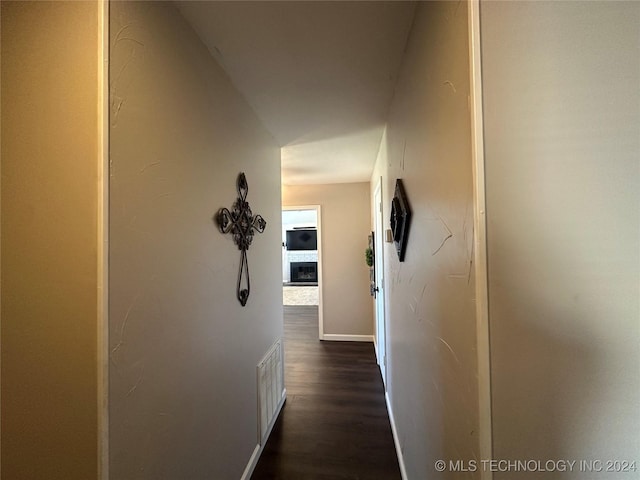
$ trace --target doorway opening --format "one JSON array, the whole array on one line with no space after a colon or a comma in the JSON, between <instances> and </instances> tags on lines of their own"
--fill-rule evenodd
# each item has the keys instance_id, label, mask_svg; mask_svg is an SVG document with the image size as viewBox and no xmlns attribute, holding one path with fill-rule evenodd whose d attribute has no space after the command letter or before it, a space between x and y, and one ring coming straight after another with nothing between
<instances>
[{"instance_id":1,"label":"doorway opening","mask_svg":"<svg viewBox=\"0 0 640 480\"><path fill-rule=\"evenodd\" d=\"M282 247L283 305L288 306L297 305L318 307L318 333L319 339L323 340L322 277L321 217L319 204L309 206L282 206Z\"/></svg>"}]
</instances>

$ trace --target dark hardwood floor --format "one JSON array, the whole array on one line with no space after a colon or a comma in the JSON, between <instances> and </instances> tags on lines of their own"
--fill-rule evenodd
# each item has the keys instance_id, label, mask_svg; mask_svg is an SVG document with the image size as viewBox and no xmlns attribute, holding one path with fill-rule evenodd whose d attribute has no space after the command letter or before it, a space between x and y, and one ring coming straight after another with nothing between
<instances>
[{"instance_id":1,"label":"dark hardwood floor","mask_svg":"<svg viewBox=\"0 0 640 480\"><path fill-rule=\"evenodd\" d=\"M317 307L297 306L285 306L285 384L287 391L287 400L252 476L252 480L271 479L309 480L339 479L368 480L401 478L384 397L382 380L376 362L372 343L350 342L320 342L318 338Z\"/></svg>"}]
</instances>

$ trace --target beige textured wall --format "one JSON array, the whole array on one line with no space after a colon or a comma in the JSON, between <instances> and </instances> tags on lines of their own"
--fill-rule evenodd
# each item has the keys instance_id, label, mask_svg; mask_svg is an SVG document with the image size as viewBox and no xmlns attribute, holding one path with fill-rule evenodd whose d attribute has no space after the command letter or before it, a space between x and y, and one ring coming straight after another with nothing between
<instances>
[{"instance_id":1,"label":"beige textured wall","mask_svg":"<svg viewBox=\"0 0 640 480\"><path fill-rule=\"evenodd\" d=\"M603 461L640 461L640 214L640 50L640 2L482 2L481 9L485 134L494 454L496 458L596 460ZM562 478L636 478L637 472L582 473L577 465L575 471L562 474ZM494 475L496 479L534 478L529 474L510 472Z\"/></svg>"},{"instance_id":2,"label":"beige textured wall","mask_svg":"<svg viewBox=\"0 0 640 480\"><path fill-rule=\"evenodd\" d=\"M479 457L475 301L474 270L472 266L473 212L470 113L468 107L469 84L467 14L467 5L455 2L419 2L391 108L388 123L371 181L371 196L379 178L383 178L383 217L385 228L389 228L390 205L397 178L402 178L413 213L404 263L399 261L392 243L385 243L385 286L387 341L387 384L407 473L409 479L453 478L450 472L435 472L434 463L437 459L469 460ZM478 472L466 474L468 478L478 478Z\"/></svg>"},{"instance_id":3,"label":"beige textured wall","mask_svg":"<svg viewBox=\"0 0 640 480\"><path fill-rule=\"evenodd\" d=\"M148 2L111 2L111 44L110 311L110 473L113 480L239 479L257 444L257 416L256 365L282 332L280 149L172 3ZM247 306L242 308L235 296L240 253L229 235L222 235L212 220L219 207L231 207L237 197L236 180L239 171L245 171L249 185L248 200L255 214L261 214L268 223L265 233L256 235L248 252L251 292Z\"/></svg>"},{"instance_id":4,"label":"beige textured wall","mask_svg":"<svg viewBox=\"0 0 640 480\"><path fill-rule=\"evenodd\" d=\"M283 186L282 197L282 204L286 206L311 205L320 205L322 225L323 301L324 334L373 335L373 311L369 288L369 270L365 262L364 252L368 244L367 236L371 233L370 220L369 183L354 183L347 184Z\"/></svg>"},{"instance_id":5,"label":"beige textured wall","mask_svg":"<svg viewBox=\"0 0 640 480\"><path fill-rule=\"evenodd\" d=\"M98 4L94 2L3 2L1 6L2 28L2 106L1 246L2 268L1 383L2 395L2 477L11 480L32 479L86 480L97 477L97 194L98 138Z\"/></svg>"}]
</instances>

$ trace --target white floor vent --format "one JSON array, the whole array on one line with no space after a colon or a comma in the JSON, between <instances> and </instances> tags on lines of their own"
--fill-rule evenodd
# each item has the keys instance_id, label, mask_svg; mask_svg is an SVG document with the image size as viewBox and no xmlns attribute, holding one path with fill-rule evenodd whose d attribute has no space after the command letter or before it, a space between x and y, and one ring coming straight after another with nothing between
<instances>
[{"instance_id":1,"label":"white floor vent","mask_svg":"<svg viewBox=\"0 0 640 480\"><path fill-rule=\"evenodd\" d=\"M260 445L264 445L283 404L286 396L286 391L284 387L284 367L283 352L281 340L278 340L269 350L265 356L257 366L258 386L259 432L258 431Z\"/></svg>"}]
</instances>

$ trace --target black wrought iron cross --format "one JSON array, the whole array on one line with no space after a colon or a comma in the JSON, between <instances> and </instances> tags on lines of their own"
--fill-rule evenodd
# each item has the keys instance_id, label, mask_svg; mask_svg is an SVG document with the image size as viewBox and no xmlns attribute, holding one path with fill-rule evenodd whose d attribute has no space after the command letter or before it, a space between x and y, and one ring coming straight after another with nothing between
<instances>
[{"instance_id":1,"label":"black wrought iron cross","mask_svg":"<svg viewBox=\"0 0 640 480\"><path fill-rule=\"evenodd\" d=\"M254 232L263 233L266 227L266 221L259 215L254 216L246 199L248 192L248 184L244 173L242 172L238 175L237 184L238 197L234 203L232 209L222 208L216 213L215 220L219 229L223 234L232 233L234 242L241 251L241 262L239 268L237 284L237 297L242 306L246 305L250 292L250 280L247 255L247 251L253 240ZM242 288L244 282L246 288ZM243 281L246 273L246 279Z\"/></svg>"}]
</instances>

